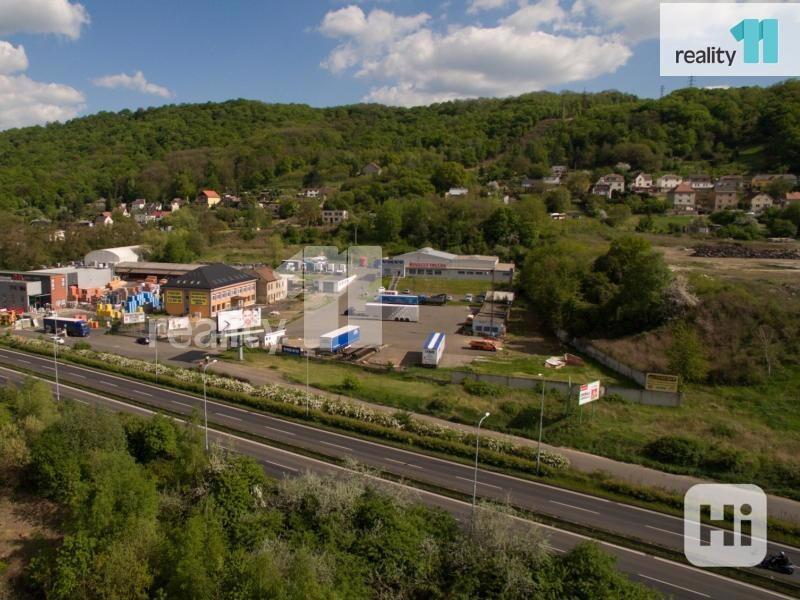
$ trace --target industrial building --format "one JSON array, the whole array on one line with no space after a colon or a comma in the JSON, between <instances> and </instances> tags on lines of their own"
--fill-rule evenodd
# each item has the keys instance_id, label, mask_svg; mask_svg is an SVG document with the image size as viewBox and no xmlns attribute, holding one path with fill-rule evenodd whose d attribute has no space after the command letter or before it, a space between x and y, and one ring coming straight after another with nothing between
<instances>
[{"instance_id":1,"label":"industrial building","mask_svg":"<svg viewBox=\"0 0 800 600\"><path fill-rule=\"evenodd\" d=\"M419 250L403 254L383 261L383 276L411 276L490 281L503 284L513 282L515 267L513 263L502 263L497 256L477 255L457 255L427 247Z\"/></svg>"},{"instance_id":2,"label":"industrial building","mask_svg":"<svg viewBox=\"0 0 800 600\"><path fill-rule=\"evenodd\" d=\"M510 305L504 302L487 302L483 303L478 313L473 317L472 324L473 334L489 337L502 337L506 332L506 324L510 311Z\"/></svg>"},{"instance_id":3,"label":"industrial building","mask_svg":"<svg viewBox=\"0 0 800 600\"><path fill-rule=\"evenodd\" d=\"M219 311L252 306L256 304L256 286L257 278L242 271L222 263L215 263L196 268L182 275L170 277L162 287L164 308L169 315L176 316L192 315L206 318L215 317Z\"/></svg>"},{"instance_id":4,"label":"industrial building","mask_svg":"<svg viewBox=\"0 0 800 600\"><path fill-rule=\"evenodd\" d=\"M288 281L277 273L270 267L263 266L252 269L246 269L242 271L257 278L256 289L256 298L258 304L268 305L278 302L287 298L288 294Z\"/></svg>"},{"instance_id":5,"label":"industrial building","mask_svg":"<svg viewBox=\"0 0 800 600\"><path fill-rule=\"evenodd\" d=\"M65 307L68 299L67 276L60 273L43 273L8 271L0 272L0 309L5 309L19 313L27 312L32 309L59 308Z\"/></svg>"},{"instance_id":6,"label":"industrial building","mask_svg":"<svg viewBox=\"0 0 800 600\"><path fill-rule=\"evenodd\" d=\"M181 276L197 268L202 265L189 263L173 263L151 262L144 261L142 262L121 262L114 265L114 273L121 278L130 281L143 281L152 277L159 279L170 277Z\"/></svg>"},{"instance_id":7,"label":"industrial building","mask_svg":"<svg viewBox=\"0 0 800 600\"><path fill-rule=\"evenodd\" d=\"M142 246L126 246L124 247L110 248L91 251L84 258L84 264L87 266L108 266L115 265L122 262L139 262L142 251Z\"/></svg>"}]
</instances>

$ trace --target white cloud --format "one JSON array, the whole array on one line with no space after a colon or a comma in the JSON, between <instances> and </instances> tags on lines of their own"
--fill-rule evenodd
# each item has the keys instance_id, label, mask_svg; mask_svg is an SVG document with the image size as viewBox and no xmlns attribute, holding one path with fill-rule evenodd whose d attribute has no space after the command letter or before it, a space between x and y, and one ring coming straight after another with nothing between
<instances>
[{"instance_id":1,"label":"white cloud","mask_svg":"<svg viewBox=\"0 0 800 600\"><path fill-rule=\"evenodd\" d=\"M88 24L90 20L86 10L80 3L74 3L69 0L0 0L0 35L7 35L20 32L42 34L50 33L63 35L71 39L77 39L80 35L82 27Z\"/></svg>"},{"instance_id":2,"label":"white cloud","mask_svg":"<svg viewBox=\"0 0 800 600\"><path fill-rule=\"evenodd\" d=\"M386 44L420 28L432 17L426 13L421 13L411 16L397 16L392 13L378 9L374 9L367 15L359 6L351 5L344 8L326 13L319 30L327 36L338 39L347 38L361 46L374 49Z\"/></svg>"},{"instance_id":3,"label":"white cloud","mask_svg":"<svg viewBox=\"0 0 800 600\"><path fill-rule=\"evenodd\" d=\"M542 0L536 4L526 5L491 27L474 25L446 27L444 32L436 32L425 17L399 17L383 11L371 11L368 16L358 7L352 6L327 14L319 30L341 41L322 64L335 74L350 70L355 76L375 81L376 85L364 99L391 104L414 105L467 97L504 97L571 82L589 79L614 71L628 60L632 52L628 45L616 35L589 34L568 23L567 14L556 0ZM402 34L394 30L391 34L376 32L369 23L397 21L411 18Z\"/></svg>"},{"instance_id":4,"label":"white cloud","mask_svg":"<svg viewBox=\"0 0 800 600\"><path fill-rule=\"evenodd\" d=\"M475 14L481 11L496 10L505 7L511 0L472 0L469 5L467 12L470 14Z\"/></svg>"},{"instance_id":5,"label":"white cloud","mask_svg":"<svg viewBox=\"0 0 800 600\"><path fill-rule=\"evenodd\" d=\"M69 86L52 83L42 83L34 81L23 75L14 76L0 75L0 129L5 129L49 122L66 120L75 117L85 106L85 99L82 93Z\"/></svg>"},{"instance_id":6,"label":"white cloud","mask_svg":"<svg viewBox=\"0 0 800 600\"><path fill-rule=\"evenodd\" d=\"M4 41L0 41L0 74L10 74L26 70L28 66L28 60L23 46L14 46L8 42Z\"/></svg>"},{"instance_id":7,"label":"white cloud","mask_svg":"<svg viewBox=\"0 0 800 600\"><path fill-rule=\"evenodd\" d=\"M168 88L149 82L141 71L137 71L132 75L123 73L101 77L93 80L92 82L94 86L112 89L122 88L146 94L156 95L165 98L170 98L174 95Z\"/></svg>"}]
</instances>

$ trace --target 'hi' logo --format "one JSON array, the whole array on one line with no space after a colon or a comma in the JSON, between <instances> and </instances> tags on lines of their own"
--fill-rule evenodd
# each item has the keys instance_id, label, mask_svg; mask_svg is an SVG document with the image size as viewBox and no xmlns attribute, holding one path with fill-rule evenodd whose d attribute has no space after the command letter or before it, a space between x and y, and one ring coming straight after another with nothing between
<instances>
[{"instance_id":1,"label":"'hi' logo","mask_svg":"<svg viewBox=\"0 0 800 600\"><path fill-rule=\"evenodd\" d=\"M756 19L744 19L730 29L735 40L744 42L744 63L759 63L760 45L763 46L762 58L761 63L778 63L778 19L765 19L760 21Z\"/></svg>"},{"instance_id":2,"label":"'hi' logo","mask_svg":"<svg viewBox=\"0 0 800 600\"><path fill-rule=\"evenodd\" d=\"M684 553L691 564L701 567L750 567L759 564L767 552L767 502L765 493L756 485L715 484L698 484L687 490L684 501ZM702 524L703 518L713 525ZM714 522L720 523L718 528Z\"/></svg>"}]
</instances>

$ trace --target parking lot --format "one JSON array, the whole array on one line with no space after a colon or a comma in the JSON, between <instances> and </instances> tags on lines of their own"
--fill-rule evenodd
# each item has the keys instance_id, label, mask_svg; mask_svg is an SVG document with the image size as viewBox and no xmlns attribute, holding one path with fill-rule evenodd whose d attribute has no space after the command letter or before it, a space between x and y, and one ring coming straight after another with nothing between
<instances>
[{"instance_id":1,"label":"parking lot","mask_svg":"<svg viewBox=\"0 0 800 600\"><path fill-rule=\"evenodd\" d=\"M389 363L400 366L414 366L420 363L422 346L429 333L436 331L443 332L447 335L445 352L439 366L456 367L469 363L483 353L466 348L473 337L460 335L458 332L470 311L469 307L463 305L420 306L420 322L404 322L386 321L382 322L382 337L383 347L381 351L367 359L368 363L385 365ZM291 338L299 338L304 336L304 323L301 317L287 326L287 336ZM353 324L358 325L365 321L355 318L348 322L341 309L339 325Z\"/></svg>"}]
</instances>

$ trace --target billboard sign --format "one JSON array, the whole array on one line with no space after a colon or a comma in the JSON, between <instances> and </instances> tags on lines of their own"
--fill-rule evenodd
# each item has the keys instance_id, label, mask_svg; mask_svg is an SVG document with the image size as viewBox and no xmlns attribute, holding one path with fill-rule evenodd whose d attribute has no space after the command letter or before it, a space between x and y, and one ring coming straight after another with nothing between
<instances>
[{"instance_id":1,"label":"billboard sign","mask_svg":"<svg viewBox=\"0 0 800 600\"><path fill-rule=\"evenodd\" d=\"M599 399L601 389L600 380L581 385L579 393L579 405L584 405Z\"/></svg>"},{"instance_id":2,"label":"billboard sign","mask_svg":"<svg viewBox=\"0 0 800 600\"><path fill-rule=\"evenodd\" d=\"M679 382L679 376L675 375L652 373L647 373L645 385L645 389L651 391L673 392L674 393L678 392Z\"/></svg>"},{"instance_id":3,"label":"billboard sign","mask_svg":"<svg viewBox=\"0 0 800 600\"><path fill-rule=\"evenodd\" d=\"M217 316L217 330L221 333L246 329L261 328L261 308L247 308L245 309L236 309L225 311L220 311Z\"/></svg>"},{"instance_id":4,"label":"billboard sign","mask_svg":"<svg viewBox=\"0 0 800 600\"><path fill-rule=\"evenodd\" d=\"M167 327L168 331L183 331L191 329L191 322L189 317L173 317L168 320L168 325Z\"/></svg>"},{"instance_id":5,"label":"billboard sign","mask_svg":"<svg viewBox=\"0 0 800 600\"><path fill-rule=\"evenodd\" d=\"M123 313L122 318L123 324L127 324L144 323L146 317L145 313L141 312L142 313Z\"/></svg>"}]
</instances>

